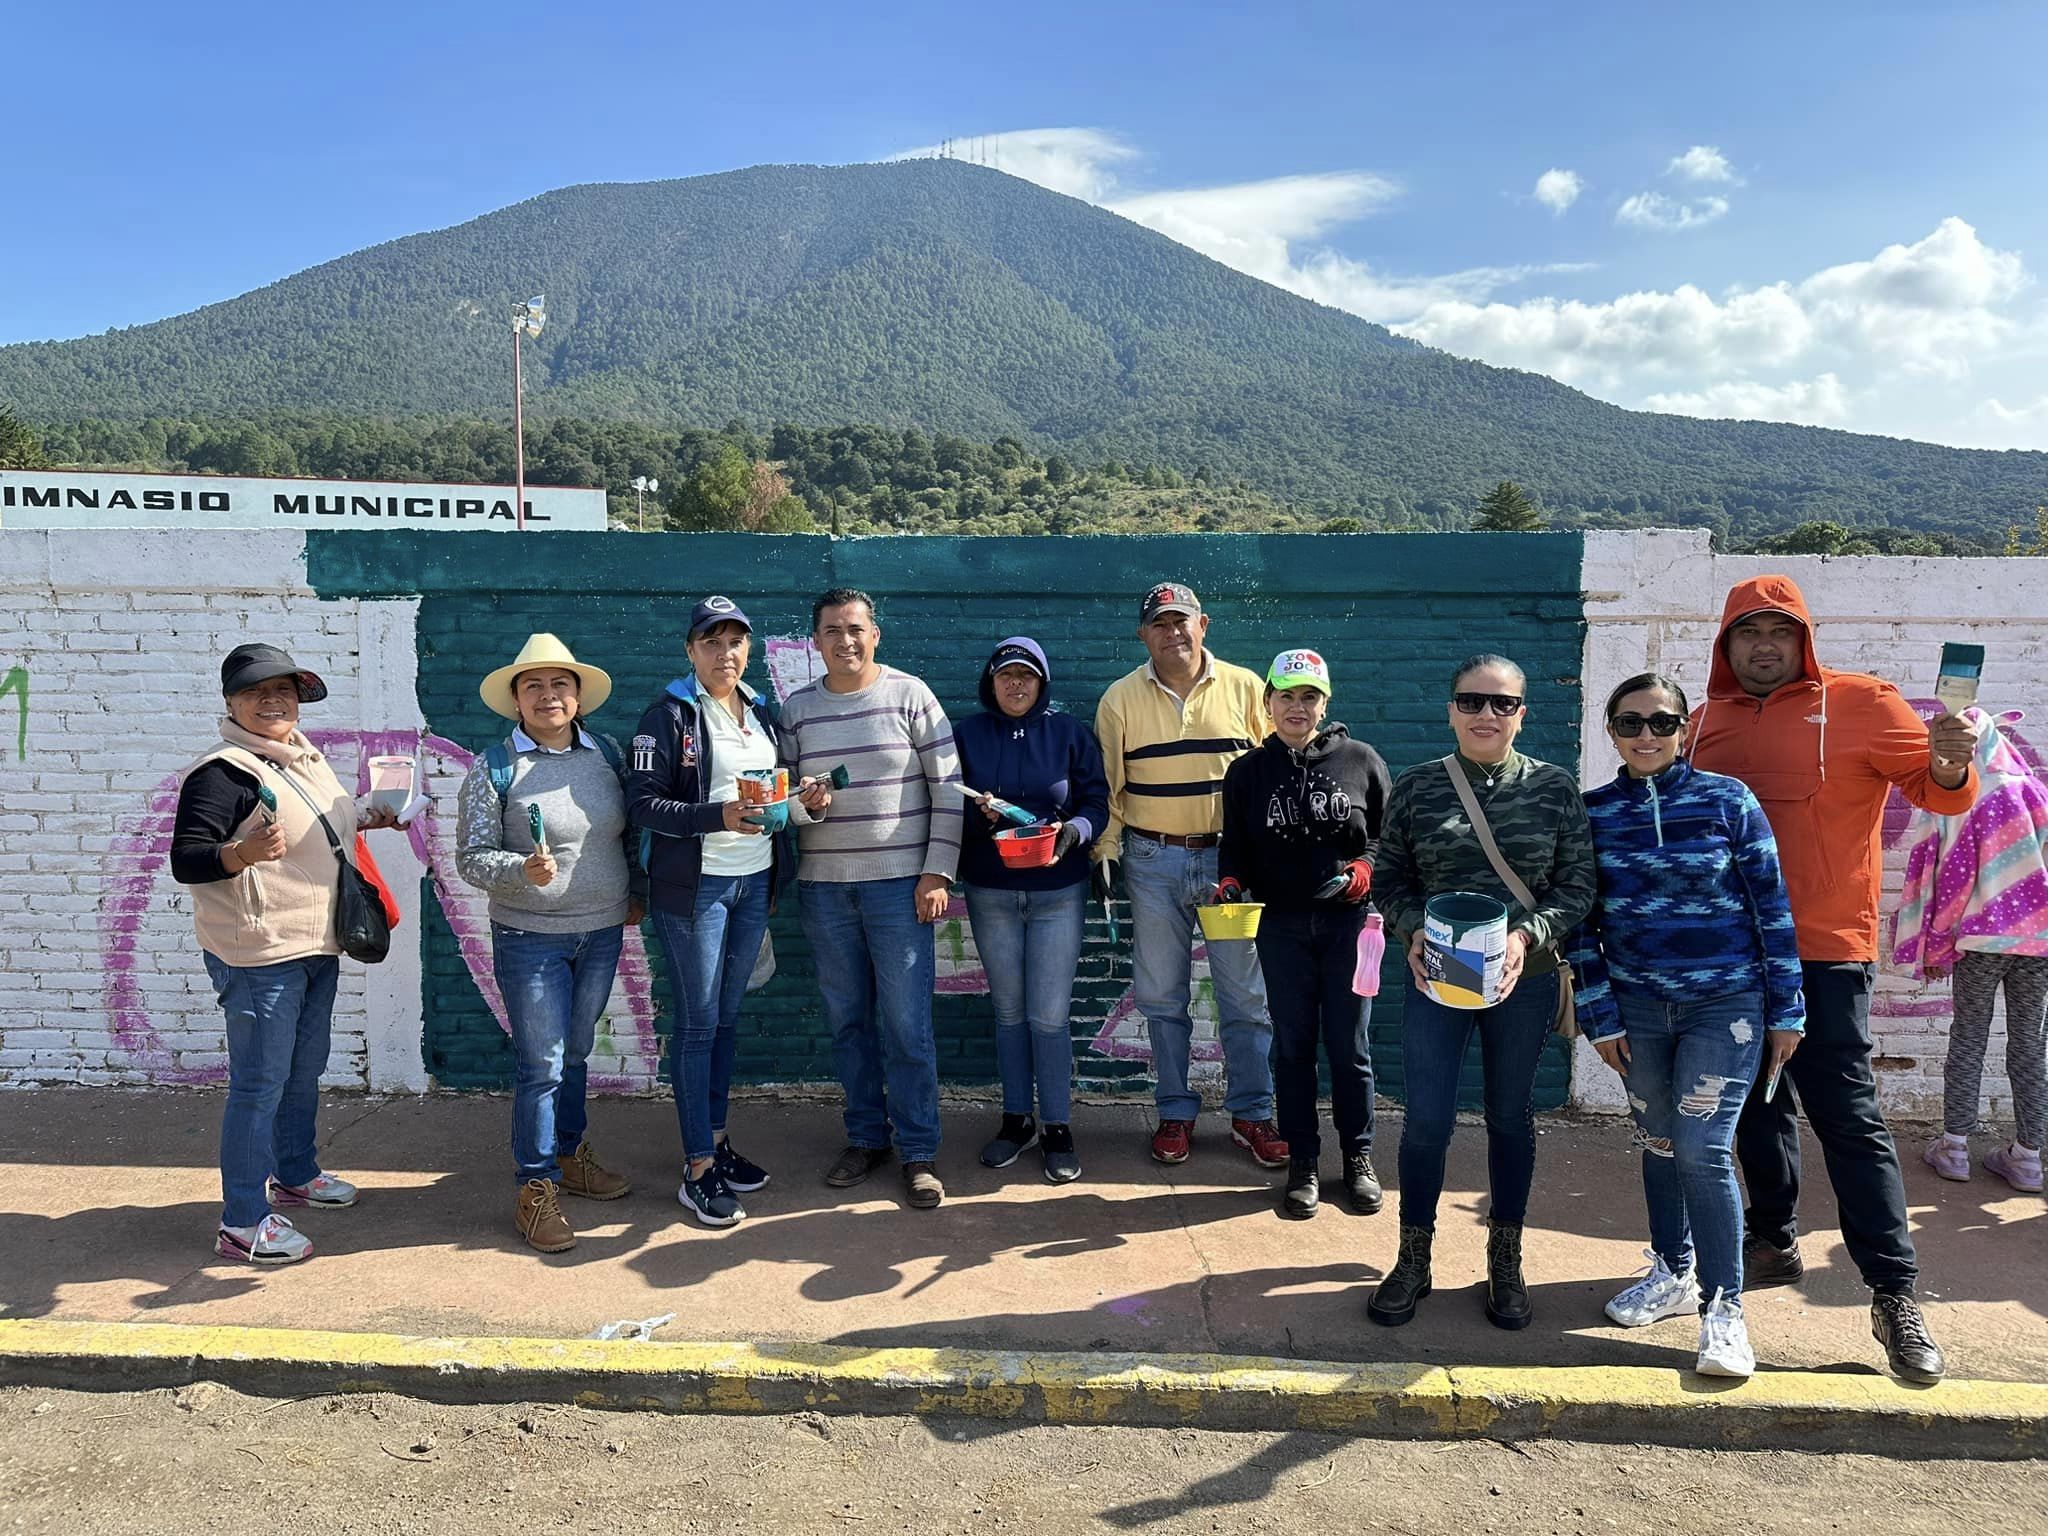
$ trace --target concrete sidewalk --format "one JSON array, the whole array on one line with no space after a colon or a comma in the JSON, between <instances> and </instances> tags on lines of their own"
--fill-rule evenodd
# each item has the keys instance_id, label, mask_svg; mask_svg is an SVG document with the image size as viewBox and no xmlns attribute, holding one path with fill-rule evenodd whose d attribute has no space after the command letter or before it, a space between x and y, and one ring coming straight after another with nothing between
<instances>
[{"instance_id":1,"label":"concrete sidewalk","mask_svg":"<svg viewBox=\"0 0 2048 1536\"><path fill-rule=\"evenodd\" d=\"M1192 1353L1463 1367L1621 1365L1687 1369L1696 1327L1684 1318L1632 1333L1608 1326L1600 1306L1639 1266L1644 1237L1639 1177L1620 1122L1545 1122L1527 1251L1537 1322L1511 1335L1481 1317L1483 1132L1460 1128L1440 1227L1437 1292L1410 1327L1386 1331L1364 1321L1363 1300L1396 1249L1395 1200L1370 1219L1331 1205L1307 1224L1274 1215L1278 1181L1229 1148L1221 1119L1205 1116L1190 1163L1166 1170L1146 1156L1147 1106L1095 1107L1076 1114L1084 1180L1057 1190L1039 1180L1034 1152L1003 1174L980 1169L973 1156L995 1117L983 1106L948 1106L943 1162L950 1198L937 1213L905 1209L893 1164L856 1191L830 1191L817 1176L841 1143L831 1103L739 1102L734 1137L777 1177L746 1202L752 1219L722 1233L701 1228L674 1203L679 1138L666 1101L600 1101L591 1130L607 1161L635 1179L634 1195L612 1204L564 1201L582 1240L564 1256L534 1255L513 1233L507 1099L478 1096L384 1100L331 1096L323 1106L323 1162L365 1190L354 1210L298 1213L318 1252L305 1266L262 1272L212 1257L219 1097L199 1093L53 1090L0 1097L0 1316L473 1337L581 1338L611 1321L677 1314L656 1338L893 1348ZM2048 1206L1991 1180L1945 1185L1920 1163L1907 1138L1908 1179L1931 1322L1957 1376L2048 1383ZM1751 1294L1746 1307L1763 1370L1878 1370L1863 1292L1839 1239L1824 1177L1806 1191L1808 1277L1800 1287ZM1392 1182L1398 1118L1381 1119L1382 1174Z\"/></svg>"}]
</instances>

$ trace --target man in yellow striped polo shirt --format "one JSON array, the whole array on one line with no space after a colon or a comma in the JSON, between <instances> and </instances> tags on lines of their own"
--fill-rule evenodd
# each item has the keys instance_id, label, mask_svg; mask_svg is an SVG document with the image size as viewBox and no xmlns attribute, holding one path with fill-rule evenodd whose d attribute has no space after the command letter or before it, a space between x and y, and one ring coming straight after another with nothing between
<instances>
[{"instance_id":1,"label":"man in yellow striped polo shirt","mask_svg":"<svg viewBox=\"0 0 2048 1536\"><path fill-rule=\"evenodd\" d=\"M1093 850L1107 886L1120 865L1133 916L1134 997L1150 1035L1159 1123L1150 1143L1154 1159L1174 1165L1187 1160L1200 1098L1190 1089L1192 956L1198 905L1212 898L1222 823L1221 785L1229 764L1261 743L1270 730L1258 676L1211 656L1204 643L1210 621L1191 588L1166 581L1149 588L1141 602L1138 630L1150 660L1106 690L1095 717L1109 782L1110 823ZM1232 1139L1267 1169L1288 1166L1288 1150L1272 1120L1271 1030L1262 978L1252 943L1230 943L1207 948L1219 1020Z\"/></svg>"}]
</instances>

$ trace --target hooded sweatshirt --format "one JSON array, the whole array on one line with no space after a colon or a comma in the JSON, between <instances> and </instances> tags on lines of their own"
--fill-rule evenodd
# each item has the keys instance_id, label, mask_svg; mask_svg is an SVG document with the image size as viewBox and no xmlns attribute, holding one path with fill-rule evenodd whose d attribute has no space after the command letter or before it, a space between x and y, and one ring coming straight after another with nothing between
<instances>
[{"instance_id":1,"label":"hooded sweatshirt","mask_svg":"<svg viewBox=\"0 0 2048 1536\"><path fill-rule=\"evenodd\" d=\"M1893 685L1872 676L1824 668L1814 654L1810 613L1798 585L1784 575L1765 575L1739 583L1729 592L1713 655L1707 700L1694 716L1687 754L1696 767L1741 779L1753 791L1771 823L1788 887L1801 959L1815 963L1874 962L1877 958L1884 805L1892 786L1922 810L1957 815L1970 809L1979 785L1973 768L1958 789L1943 789L1932 777L1926 725ZM1746 693L1725 656L1727 635L1740 619L1766 609L1792 616L1805 631L1798 676L1761 699Z\"/></svg>"},{"instance_id":2,"label":"hooded sweatshirt","mask_svg":"<svg viewBox=\"0 0 2048 1536\"><path fill-rule=\"evenodd\" d=\"M1599 899L1567 949L1577 977L1576 1014L1586 1037L1595 1041L1624 1033L1610 984L1671 1004L1752 991L1763 993L1765 1029L1802 1031L1805 1018L1800 961L1773 832L1753 794L1738 780L1698 770L1680 758L1652 778L1637 778L1622 767L1614 780L1585 794L1599 874Z\"/></svg>"},{"instance_id":3,"label":"hooded sweatshirt","mask_svg":"<svg viewBox=\"0 0 2048 1536\"><path fill-rule=\"evenodd\" d=\"M1390 770L1374 748L1350 737L1344 724L1331 722L1300 751L1271 733L1257 750L1238 758L1226 771L1223 786L1223 829L1217 867L1219 879L1235 878L1258 900L1279 909L1306 911L1318 906L1314 892L1352 860L1374 861L1391 786Z\"/></svg>"},{"instance_id":4,"label":"hooded sweatshirt","mask_svg":"<svg viewBox=\"0 0 2048 1536\"><path fill-rule=\"evenodd\" d=\"M976 805L965 808L959 878L969 884L1009 890L1053 890L1084 881L1089 875L1089 847L1108 824L1108 786L1102 754L1091 730L1082 722L1050 707L1050 670L1043 649L1033 639L1020 636L1001 641L982 670L978 691L983 712L960 721L954 729L963 786L1003 798L1044 819L1074 822L1081 831L1081 843L1054 866L1015 870L1001 863L992 835L1012 823L991 825ZM1046 679L1032 708L1015 720L1002 711L994 696L994 660L1009 648L1021 648L1035 658Z\"/></svg>"},{"instance_id":5,"label":"hooded sweatshirt","mask_svg":"<svg viewBox=\"0 0 2048 1536\"><path fill-rule=\"evenodd\" d=\"M1987 726L1977 748L1976 766L1984 791L1966 816L1938 816L1917 812L1908 836L1908 859L1902 903L1895 917L1893 963L1912 970L1953 968L1959 951L2048 957L2048 786L2033 774L1997 726L2020 719L2017 713L1993 719L1974 707L1964 715Z\"/></svg>"}]
</instances>

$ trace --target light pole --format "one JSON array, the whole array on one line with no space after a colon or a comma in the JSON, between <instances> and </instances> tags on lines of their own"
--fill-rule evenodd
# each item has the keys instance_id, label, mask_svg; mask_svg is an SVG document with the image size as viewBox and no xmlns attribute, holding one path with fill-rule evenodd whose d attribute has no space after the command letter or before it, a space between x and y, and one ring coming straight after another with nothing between
<instances>
[{"instance_id":1,"label":"light pole","mask_svg":"<svg viewBox=\"0 0 2048 1536\"><path fill-rule=\"evenodd\" d=\"M514 345L515 424L515 530L523 533L524 525L523 384L521 362L521 341L523 336L538 337L545 323L545 296L541 295L513 307L512 326Z\"/></svg>"},{"instance_id":2,"label":"light pole","mask_svg":"<svg viewBox=\"0 0 2048 1536\"><path fill-rule=\"evenodd\" d=\"M660 479L646 476L635 476L630 482L636 493L636 509L639 531L644 531L644 503L642 499L645 493L658 493L660 486Z\"/></svg>"}]
</instances>

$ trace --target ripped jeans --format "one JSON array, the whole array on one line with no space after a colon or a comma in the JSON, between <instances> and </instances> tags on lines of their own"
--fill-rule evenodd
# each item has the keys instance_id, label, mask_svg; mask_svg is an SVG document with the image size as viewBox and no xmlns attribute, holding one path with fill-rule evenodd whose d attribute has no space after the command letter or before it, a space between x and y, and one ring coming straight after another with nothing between
<instances>
[{"instance_id":1,"label":"ripped jeans","mask_svg":"<svg viewBox=\"0 0 2048 1536\"><path fill-rule=\"evenodd\" d=\"M1717 1290L1739 1303L1742 1291L1743 1212L1732 1151L1737 1122L1762 1058L1766 1032L1761 992L1743 992L1686 1003L1667 1003L1616 984L1613 990L1625 1030L1629 1058L1625 1086L1636 1127L1635 1144L1643 1149L1642 1169L1652 1246L1674 1275L1695 1266L1702 1298L1709 1301Z\"/></svg>"}]
</instances>

